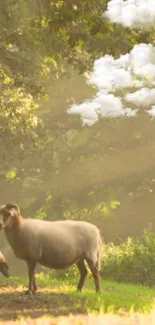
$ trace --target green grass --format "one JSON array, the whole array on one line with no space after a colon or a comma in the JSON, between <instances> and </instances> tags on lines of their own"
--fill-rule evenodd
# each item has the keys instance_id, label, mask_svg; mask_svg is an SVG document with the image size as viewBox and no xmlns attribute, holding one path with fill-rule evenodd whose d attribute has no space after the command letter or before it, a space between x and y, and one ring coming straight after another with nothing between
<instances>
[{"instance_id":1,"label":"green grass","mask_svg":"<svg viewBox=\"0 0 155 325\"><path fill-rule=\"evenodd\" d=\"M118 283L113 281L107 281L101 280L101 293L96 294L94 290L94 284L92 279L88 278L85 283L82 293L76 292L76 285L79 279L54 279L51 274L45 275L41 273L37 275L37 283L40 291L38 293L39 297L44 296L44 300L47 295L47 299L48 303L52 298L59 311L59 307L63 306L65 314L70 314L74 308L78 308L82 312L97 313L104 312L108 313L109 312L115 313L126 312L133 312L149 313L154 309L155 305L155 289L148 287L140 285L135 285ZM23 294L18 289L23 289L27 286L28 280L26 277L15 278L13 277L7 280L3 278L0 278L0 286L6 287L5 286L16 289L12 295L19 295Z\"/></svg>"}]
</instances>

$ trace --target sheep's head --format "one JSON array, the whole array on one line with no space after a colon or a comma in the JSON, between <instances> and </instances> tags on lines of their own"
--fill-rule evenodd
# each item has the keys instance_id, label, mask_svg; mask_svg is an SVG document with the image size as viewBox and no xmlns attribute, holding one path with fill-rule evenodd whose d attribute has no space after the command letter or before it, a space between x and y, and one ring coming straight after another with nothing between
<instances>
[{"instance_id":1,"label":"sheep's head","mask_svg":"<svg viewBox=\"0 0 155 325\"><path fill-rule=\"evenodd\" d=\"M20 215L20 211L19 207L15 204L12 204L10 203L4 206L1 206L0 211L0 231L2 228L9 227L12 223L14 218L19 216Z\"/></svg>"},{"instance_id":2,"label":"sheep's head","mask_svg":"<svg viewBox=\"0 0 155 325\"><path fill-rule=\"evenodd\" d=\"M6 261L5 258L1 252L0 250L0 271L5 277L9 277L10 276L9 271L9 266Z\"/></svg>"},{"instance_id":3,"label":"sheep's head","mask_svg":"<svg viewBox=\"0 0 155 325\"><path fill-rule=\"evenodd\" d=\"M9 264L8 266L7 262L0 262L0 271L4 276L8 278L10 276L9 269Z\"/></svg>"}]
</instances>

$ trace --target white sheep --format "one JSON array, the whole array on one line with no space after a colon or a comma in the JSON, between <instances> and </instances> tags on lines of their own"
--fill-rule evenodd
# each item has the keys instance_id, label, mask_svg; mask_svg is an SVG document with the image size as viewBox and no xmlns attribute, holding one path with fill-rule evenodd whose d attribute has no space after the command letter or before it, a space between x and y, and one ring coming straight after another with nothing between
<instances>
[{"instance_id":1,"label":"white sheep","mask_svg":"<svg viewBox=\"0 0 155 325\"><path fill-rule=\"evenodd\" d=\"M9 267L7 262L6 261L6 260L1 251L0 252L0 271L5 277L9 277L10 276L9 273Z\"/></svg>"},{"instance_id":2,"label":"white sheep","mask_svg":"<svg viewBox=\"0 0 155 325\"><path fill-rule=\"evenodd\" d=\"M28 266L29 284L27 293L35 292L37 289L34 272L37 263L49 268L58 270L67 268L76 263L80 273L80 278L77 289L81 291L87 274L87 270L83 260L86 260L94 279L96 291L100 291L99 279L100 257L100 253L101 237L99 229L93 224L83 221L66 220L56 221L46 221L35 219L27 219L22 217L20 211L19 207L15 204L10 203L0 208L0 229L4 228L5 235L16 257L26 261Z\"/></svg>"}]
</instances>

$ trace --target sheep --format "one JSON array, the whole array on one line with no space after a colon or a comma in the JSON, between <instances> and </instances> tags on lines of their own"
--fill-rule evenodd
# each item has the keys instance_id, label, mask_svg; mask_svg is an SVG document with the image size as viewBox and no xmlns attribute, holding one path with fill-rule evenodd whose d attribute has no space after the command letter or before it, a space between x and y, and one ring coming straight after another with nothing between
<instances>
[{"instance_id":1,"label":"sheep","mask_svg":"<svg viewBox=\"0 0 155 325\"><path fill-rule=\"evenodd\" d=\"M16 257L26 261L28 267L29 283L27 293L35 293L37 290L34 271L37 263L45 267L57 270L68 268L74 264L76 264L80 273L80 278L77 286L77 290L81 291L87 274L87 269L85 265L85 260L87 263L93 276L96 292L100 291L99 275L100 263L100 246L102 242L100 231L96 226L91 223L84 221L66 220L52 221L33 219L31 218L27 219L22 216L20 212L20 208L15 204L10 203L0 207L0 229L4 228L4 233Z\"/></svg>"},{"instance_id":2,"label":"sheep","mask_svg":"<svg viewBox=\"0 0 155 325\"><path fill-rule=\"evenodd\" d=\"M4 276L8 278L10 276L9 271L9 267L4 256L3 255L1 251L0 252L0 271Z\"/></svg>"}]
</instances>

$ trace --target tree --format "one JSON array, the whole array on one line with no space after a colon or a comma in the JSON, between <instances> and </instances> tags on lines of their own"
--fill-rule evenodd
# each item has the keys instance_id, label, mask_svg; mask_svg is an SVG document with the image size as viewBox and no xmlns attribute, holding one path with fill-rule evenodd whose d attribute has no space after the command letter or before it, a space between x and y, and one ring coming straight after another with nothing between
<instances>
[{"instance_id":1,"label":"tree","mask_svg":"<svg viewBox=\"0 0 155 325\"><path fill-rule=\"evenodd\" d=\"M116 57L129 51L135 43L151 37L147 32L132 30L121 26L113 25L103 18L102 13L107 4L106 0L80 1L39 1L10 0L1 2L0 36L1 50L0 60L1 72L1 93L0 97L1 107L1 136L0 143L1 147L0 156L3 166L0 175L7 176L7 180L2 183L7 192L7 198L4 190L1 197L2 202L12 198L18 202L26 213L38 217L43 218L50 214L53 219L61 217L68 217L94 218L95 222L102 223L111 215L112 219L109 224L114 224L121 199L117 193L118 188L128 194L132 189L127 190L126 183L133 171L132 167L128 173L112 166L119 163L119 154L124 159L123 153L119 151L120 142L123 148L130 143L130 137L125 138L126 134L126 129L130 130L130 122L124 120L106 121L106 127L102 120L91 129L82 128L80 118L67 115L66 110L71 101L67 102L73 88L74 74L79 81L78 86L76 86L77 100L81 100L80 94L84 85L82 79L78 79L78 73L84 73L90 71L94 60L107 53ZM64 87L69 81L71 77L71 83L63 98L65 105L58 101ZM47 91L50 100L46 104L47 111L44 110L45 104L41 104L40 109L36 110ZM108 166L111 166L113 173L107 172ZM136 142L135 127L133 150ZM135 181L134 190L139 186ZM147 131L150 127L150 121L148 121ZM123 129L124 136L118 131ZM117 131L117 140L113 139ZM139 143L144 139L141 135ZM62 105L64 109L58 112ZM112 156L116 151L116 157ZM97 215L101 218L93 217Z\"/></svg>"}]
</instances>

